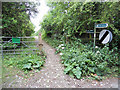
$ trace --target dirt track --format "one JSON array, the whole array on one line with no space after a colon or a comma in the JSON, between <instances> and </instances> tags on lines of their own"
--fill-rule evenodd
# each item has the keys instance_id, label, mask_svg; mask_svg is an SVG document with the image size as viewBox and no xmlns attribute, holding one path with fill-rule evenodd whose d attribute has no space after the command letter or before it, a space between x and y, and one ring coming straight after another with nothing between
<instances>
[{"instance_id":1,"label":"dirt track","mask_svg":"<svg viewBox=\"0 0 120 90\"><path fill-rule=\"evenodd\" d=\"M68 75L65 75L63 72L64 67L63 66L60 62L60 56L55 54L55 49L50 46L45 42L43 40L43 47L44 45L43 49L45 52L47 56L46 62L43 68L42 68L40 72L36 73L35 74L35 75L31 77L26 80L23 80L25 79L18 76L15 76L18 78L14 80L14 81L9 84L11 85L4 85L4 87L5 87L22 88L20 87L25 88L118 88L118 79L116 78L111 78L111 77L105 80L98 82L100 81L92 80L85 80L83 79L79 80L72 78Z\"/></svg>"}]
</instances>

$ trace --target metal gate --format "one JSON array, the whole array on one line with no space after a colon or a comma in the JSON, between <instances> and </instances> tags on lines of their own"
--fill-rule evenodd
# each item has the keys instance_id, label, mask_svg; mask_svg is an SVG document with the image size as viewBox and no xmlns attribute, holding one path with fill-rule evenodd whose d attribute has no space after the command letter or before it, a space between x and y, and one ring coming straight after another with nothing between
<instances>
[{"instance_id":1,"label":"metal gate","mask_svg":"<svg viewBox=\"0 0 120 90\"><path fill-rule=\"evenodd\" d=\"M16 54L30 54L30 53L34 54L40 52L37 46L37 45L39 42L35 40L35 37L1 37L0 40L0 45L1 51L0 51L3 59L4 57L4 55L11 55L12 56Z\"/></svg>"}]
</instances>

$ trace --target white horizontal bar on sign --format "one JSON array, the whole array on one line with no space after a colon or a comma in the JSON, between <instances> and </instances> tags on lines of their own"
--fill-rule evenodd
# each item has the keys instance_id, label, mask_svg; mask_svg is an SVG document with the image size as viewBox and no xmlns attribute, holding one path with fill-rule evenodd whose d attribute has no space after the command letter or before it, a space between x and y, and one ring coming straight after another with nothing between
<instances>
[{"instance_id":1,"label":"white horizontal bar on sign","mask_svg":"<svg viewBox=\"0 0 120 90\"><path fill-rule=\"evenodd\" d=\"M93 32L83 32L86 33L95 33Z\"/></svg>"}]
</instances>

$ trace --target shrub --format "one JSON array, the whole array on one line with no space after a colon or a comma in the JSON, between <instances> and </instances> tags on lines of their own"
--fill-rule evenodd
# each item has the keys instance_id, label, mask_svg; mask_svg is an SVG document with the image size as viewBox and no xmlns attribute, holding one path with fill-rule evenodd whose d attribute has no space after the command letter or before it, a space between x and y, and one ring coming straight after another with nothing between
<instances>
[{"instance_id":1,"label":"shrub","mask_svg":"<svg viewBox=\"0 0 120 90\"><path fill-rule=\"evenodd\" d=\"M57 54L58 52L62 52L59 54L61 55L62 63L63 63L65 67L64 72L65 74L69 74L70 76L75 77L78 79L82 78L83 76L87 76L91 75L90 76L94 74L98 76L102 76L108 74L109 74L116 71L117 73L118 69L118 53L115 52L117 48L115 48L110 51L109 48L110 47L105 46L102 48L96 48L96 52L94 53L92 50L94 49L90 46L91 44L87 46L82 44L83 43L78 43L78 41L72 41L74 42L64 45L64 49L63 50L61 45L60 44L57 48L56 46L57 50Z\"/></svg>"},{"instance_id":2,"label":"shrub","mask_svg":"<svg viewBox=\"0 0 120 90\"><path fill-rule=\"evenodd\" d=\"M9 66L18 67L20 69L24 71L29 71L35 69L40 70L44 63L45 63L44 59L45 61L45 56L39 56L36 54L31 54L27 55L21 54L23 55L17 55L13 57L6 56L4 59L4 64L5 66Z\"/></svg>"}]
</instances>

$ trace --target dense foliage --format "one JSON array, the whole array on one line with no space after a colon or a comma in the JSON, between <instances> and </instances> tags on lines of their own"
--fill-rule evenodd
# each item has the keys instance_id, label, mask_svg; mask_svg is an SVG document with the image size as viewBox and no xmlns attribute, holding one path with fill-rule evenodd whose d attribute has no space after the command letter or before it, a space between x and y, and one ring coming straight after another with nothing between
<instances>
[{"instance_id":1,"label":"dense foliage","mask_svg":"<svg viewBox=\"0 0 120 90\"><path fill-rule=\"evenodd\" d=\"M35 70L40 70L43 65L45 62L45 58L47 57L43 54L44 55L31 54L27 55L23 54L20 55L16 55L13 57L9 56L5 56L3 64L4 64L4 67L10 67L10 66L15 68L16 67L20 69L21 70L25 71L26 74L28 71Z\"/></svg>"},{"instance_id":2,"label":"dense foliage","mask_svg":"<svg viewBox=\"0 0 120 90\"><path fill-rule=\"evenodd\" d=\"M56 53L59 53L61 57L63 63L65 67L64 72L65 74L69 74L72 77L76 77L74 78L80 79L84 77L85 76L91 76L96 79L99 80L101 80L103 76L114 73L118 73L119 59L119 55L120 54L116 53L117 49L116 46L114 49L110 50L109 51L109 47L105 46L103 48L97 47L96 48L96 52L94 53L92 48L93 44L92 43L86 44L82 44L80 39L75 38L74 37L72 41L66 44L65 42L59 41L55 39L54 40L47 38L44 39L51 45L56 48Z\"/></svg>"},{"instance_id":3,"label":"dense foliage","mask_svg":"<svg viewBox=\"0 0 120 90\"><path fill-rule=\"evenodd\" d=\"M83 2L59 2L55 3L51 3L47 4L51 7L51 10L47 16L46 17L41 24L42 28L42 31L46 32L43 34L51 37L63 40L69 39L72 37L76 37L78 38L81 34L87 30L93 30L94 28L94 24L97 23L108 23L108 25L109 25L107 29L111 31L113 34L114 39L113 37L112 43L113 43L115 47L116 45L119 46L120 44L120 14L120 5L119 7L120 2L101 2L103 3L97 2L91 2L87 3Z\"/></svg>"},{"instance_id":4,"label":"dense foliage","mask_svg":"<svg viewBox=\"0 0 120 90\"><path fill-rule=\"evenodd\" d=\"M119 7L120 2L88 2L90 3L82 2L56 2L52 3L48 3L48 4L51 8L51 10L45 18L41 24L41 29L43 38L51 45L55 48L56 48L56 53L60 53L62 61L65 67L64 72L65 74L69 74L70 76L75 77L79 79L83 77L84 76L94 76L99 80L100 80L99 76L101 76L115 72L118 72L118 68L119 64L118 59L119 61L119 57L120 33L120 15L119 17L120 11L120 5ZM94 28L95 23L108 23L109 26L106 28L109 30L113 33L113 39L110 45L112 48L108 46L103 45L98 48L96 48L96 52L93 52L93 43L85 43L81 42L80 37L86 30L93 30Z\"/></svg>"},{"instance_id":5,"label":"dense foliage","mask_svg":"<svg viewBox=\"0 0 120 90\"><path fill-rule=\"evenodd\" d=\"M34 27L30 20L30 16L33 16L35 12L36 13L37 13L37 9L34 7L38 4L27 2L3 2L2 5L2 32L3 34L1 35L6 36L11 36L9 37L15 36L13 37L20 36L18 37L25 36L30 36L34 31Z\"/></svg>"}]
</instances>

